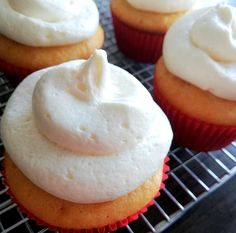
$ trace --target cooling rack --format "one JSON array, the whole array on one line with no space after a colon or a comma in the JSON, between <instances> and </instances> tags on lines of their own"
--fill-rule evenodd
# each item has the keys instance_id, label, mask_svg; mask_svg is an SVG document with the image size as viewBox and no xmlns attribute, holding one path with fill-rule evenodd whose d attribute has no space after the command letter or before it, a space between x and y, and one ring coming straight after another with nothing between
<instances>
[{"instance_id":1,"label":"cooling rack","mask_svg":"<svg viewBox=\"0 0 236 233\"><path fill-rule=\"evenodd\" d=\"M160 233L181 217L188 209L192 207L204 197L210 195L213 190L219 189L222 184L231 177L236 170L236 142L234 142L223 149L206 153L193 151L186 148L175 147L171 148L169 155L170 160L168 164L170 167L169 178L166 182L166 186L161 192L161 196L155 199L154 205L149 208L147 212L141 215L136 221L131 223L127 226L118 230L117 233L142 233L153 232ZM153 65L136 63L124 57L119 51L116 45L109 9L109 1L105 0L97 0L100 12L101 23L105 29L106 37L104 48L108 53L108 58L110 62L119 66L133 74L136 78L140 80L149 91L152 92L152 85ZM38 226L35 222L30 220L23 214L19 210L17 204L13 203L7 193L7 188L1 182L0 187L0 233L45 233L53 232L42 226ZM13 91L13 89L4 75L0 71L0 115L2 115L6 102ZM0 161L3 161L3 146L0 142ZM3 179L1 172L0 179Z\"/></svg>"}]
</instances>

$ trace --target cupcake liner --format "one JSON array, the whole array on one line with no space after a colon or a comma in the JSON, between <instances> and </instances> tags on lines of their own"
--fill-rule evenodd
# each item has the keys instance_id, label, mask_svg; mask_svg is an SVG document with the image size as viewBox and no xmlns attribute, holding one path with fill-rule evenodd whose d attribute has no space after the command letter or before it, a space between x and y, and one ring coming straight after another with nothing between
<instances>
[{"instance_id":1,"label":"cupcake liner","mask_svg":"<svg viewBox=\"0 0 236 233\"><path fill-rule=\"evenodd\" d=\"M226 146L234 140L236 139L236 126L229 126L213 124L202 121L189 116L185 114L178 109L173 106L159 93L157 84L155 81L154 86L154 97L169 119L174 133L174 141L177 145L185 147L198 151L210 151L219 149ZM153 79L156 80L156 77Z\"/></svg>"},{"instance_id":2,"label":"cupcake liner","mask_svg":"<svg viewBox=\"0 0 236 233\"><path fill-rule=\"evenodd\" d=\"M3 161L3 172L4 180L3 182L5 186L9 187L7 191L13 202L17 203L20 210L27 215L29 219L33 220L39 225L44 226L50 228L48 229L54 231L58 231L61 233L106 233L114 231L129 224L129 223L138 219L139 215L147 211L148 207L152 205L154 202L153 198L149 203L148 203L141 209L140 210L124 219L117 222L116 223L107 225L102 227L89 229L65 229L47 224L38 218L33 214L23 207L22 205L18 204L16 199L11 191L6 178L5 171L5 165ZM162 179L160 187L157 193L154 197L155 198L156 198L160 195L160 191L165 187L164 181L168 178L168 175L166 174L169 170L169 166L167 164L168 160L169 162L169 157L166 157L164 161L163 169L162 174Z\"/></svg>"},{"instance_id":3,"label":"cupcake liner","mask_svg":"<svg viewBox=\"0 0 236 233\"><path fill-rule=\"evenodd\" d=\"M4 62L5 61L0 60L0 70L2 70L6 75L8 79L13 86L17 86L23 79L33 72L34 71L26 68L17 67L8 63Z\"/></svg>"},{"instance_id":4,"label":"cupcake liner","mask_svg":"<svg viewBox=\"0 0 236 233\"><path fill-rule=\"evenodd\" d=\"M151 63L155 63L162 54L162 46L165 33L153 33L142 31L125 24L121 21L113 13L112 15L113 23L114 27L117 44L120 50L128 57L140 62Z\"/></svg>"}]
</instances>

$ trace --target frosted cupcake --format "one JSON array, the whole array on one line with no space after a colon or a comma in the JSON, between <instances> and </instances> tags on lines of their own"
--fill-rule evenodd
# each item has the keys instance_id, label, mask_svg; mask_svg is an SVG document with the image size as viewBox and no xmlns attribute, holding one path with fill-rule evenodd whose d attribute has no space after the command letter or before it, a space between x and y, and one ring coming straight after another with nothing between
<instances>
[{"instance_id":1,"label":"frosted cupcake","mask_svg":"<svg viewBox=\"0 0 236 233\"><path fill-rule=\"evenodd\" d=\"M180 145L188 147L197 150L211 150L218 149L228 144L236 138L236 81L235 77L236 73L236 47L235 43L236 25L236 8L222 4L215 7L200 10L187 15L182 18L172 26L167 34L164 42L163 57L159 61L156 66L154 82L154 93L158 102L164 110L169 118L173 128L175 141Z\"/></svg>"},{"instance_id":2,"label":"frosted cupcake","mask_svg":"<svg viewBox=\"0 0 236 233\"><path fill-rule=\"evenodd\" d=\"M155 63L161 55L164 36L169 27L181 16L192 9L197 0L157 0L111 0L111 10L115 32L117 43L121 51L127 56L135 60L142 62Z\"/></svg>"},{"instance_id":3,"label":"frosted cupcake","mask_svg":"<svg viewBox=\"0 0 236 233\"><path fill-rule=\"evenodd\" d=\"M104 34L102 29L99 25L99 14L95 3L91 0L82 1L78 0L68 1L64 0L60 1L48 0L2 0L0 3L0 70L6 72L12 80L18 82L27 75L34 71L70 60L81 58L86 59L93 53L94 49L102 46L104 39Z\"/></svg>"},{"instance_id":4,"label":"frosted cupcake","mask_svg":"<svg viewBox=\"0 0 236 233\"><path fill-rule=\"evenodd\" d=\"M169 149L172 137L172 133L169 122L160 108L156 105L148 91L130 74L122 69L108 63L105 51L96 51L88 61L80 60L72 61L36 72L27 77L18 87L11 97L7 105L2 119L1 130L3 142L7 152L5 163L5 175L12 195L21 208L32 218L52 229L60 230L66 232L87 230L104 232L114 230L137 218L138 214L144 211L158 193L162 185L164 161Z\"/></svg>"}]
</instances>

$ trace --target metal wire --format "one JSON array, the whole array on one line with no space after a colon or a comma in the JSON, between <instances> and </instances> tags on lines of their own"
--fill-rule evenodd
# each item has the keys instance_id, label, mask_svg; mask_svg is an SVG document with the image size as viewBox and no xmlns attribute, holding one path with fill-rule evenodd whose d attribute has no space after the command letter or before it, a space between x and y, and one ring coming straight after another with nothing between
<instances>
[{"instance_id":1,"label":"metal wire","mask_svg":"<svg viewBox=\"0 0 236 233\"><path fill-rule=\"evenodd\" d=\"M236 170L236 142L233 142L227 147L217 151L206 153L192 151L186 148L174 148L169 154L170 159L169 163L170 169L169 173L169 178L166 182L166 186L161 192L160 197L156 198L153 205L149 208L147 212L141 215L138 220L128 225L118 231L131 233L160 232L167 228L178 219L191 207L202 198L209 194L214 190L220 187L221 184L231 177ZM106 36L104 47L108 54L108 58L110 62L119 66L133 74L138 79L142 82L147 89L151 92L153 88L152 81L154 66L140 63L136 63L129 59L125 58L116 45L109 9L109 1L97 0L100 12L101 23L105 30ZM0 232L5 233L9 232L14 233L18 232L31 233L43 233L51 232L47 228L40 226L28 219L25 215L21 213L16 204L11 201L10 197L6 194L7 189L4 185L0 185ZM0 111L1 115L8 99L12 93L13 89L4 75L0 71ZM3 147L2 142L0 145L0 162L3 158L2 152ZM3 179L1 173L0 178Z\"/></svg>"}]
</instances>

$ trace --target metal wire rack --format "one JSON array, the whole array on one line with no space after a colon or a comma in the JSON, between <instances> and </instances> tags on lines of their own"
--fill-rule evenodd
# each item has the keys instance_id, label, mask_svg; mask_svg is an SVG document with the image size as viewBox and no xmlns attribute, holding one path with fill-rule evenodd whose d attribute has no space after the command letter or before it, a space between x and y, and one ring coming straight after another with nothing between
<instances>
[{"instance_id":1,"label":"metal wire rack","mask_svg":"<svg viewBox=\"0 0 236 233\"><path fill-rule=\"evenodd\" d=\"M231 177L236 170L236 141L224 148L217 151L205 153L192 151L186 148L173 147L169 154L170 160L169 162L170 170L168 174L169 178L166 182L166 186L161 192L161 196L155 199L153 206L149 207L148 211L140 216L138 220L121 229L116 232L139 233L154 232L159 233L170 226L174 222L182 216L189 208L193 206L203 198L208 195L214 190L219 188L227 180ZM109 9L109 1L97 0L101 16L101 23L105 29L106 37L104 48L108 53L108 58L110 62L119 66L127 70L143 83L146 88L151 92L152 86L153 65L136 63L124 57L119 51L116 45ZM13 203L7 193L7 188L0 182L0 232L3 233L45 233L53 232L46 228L38 225L32 221L19 210L17 204ZM6 102L13 91L13 89L4 75L0 71L0 115L2 115ZM3 161L3 146L0 142L0 161ZM1 172L0 179L3 179Z\"/></svg>"}]
</instances>

